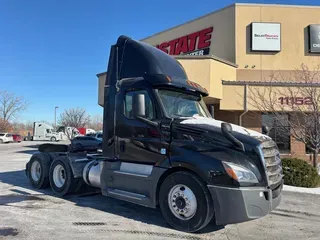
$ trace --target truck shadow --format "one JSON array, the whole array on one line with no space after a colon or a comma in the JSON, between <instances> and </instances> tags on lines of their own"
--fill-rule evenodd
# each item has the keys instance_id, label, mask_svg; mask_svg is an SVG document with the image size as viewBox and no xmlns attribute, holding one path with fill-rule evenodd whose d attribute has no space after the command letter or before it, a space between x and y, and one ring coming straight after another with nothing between
<instances>
[{"instance_id":1,"label":"truck shadow","mask_svg":"<svg viewBox=\"0 0 320 240\"><path fill-rule=\"evenodd\" d=\"M145 207L119 200L102 196L98 190L84 187L80 193L67 196L62 199L72 202L77 206L95 209L138 221L171 229L164 219L159 209L153 209ZM55 197L50 188L44 189L34 189L29 182L23 169L19 171L5 172L0 173L0 183L12 185L11 193L6 195L2 195L0 199L0 205L8 205L12 203L16 203L26 201L48 201L48 198L44 198L42 194ZM210 223L207 227L198 232L202 234L217 231L224 228L223 226L215 226L214 223ZM27 190L31 190L38 193L30 194ZM14 189L15 186L21 189Z\"/></svg>"},{"instance_id":2,"label":"truck shadow","mask_svg":"<svg viewBox=\"0 0 320 240\"><path fill-rule=\"evenodd\" d=\"M31 148L37 150L38 148L42 143L34 143L33 145L29 145L23 146L26 148Z\"/></svg>"},{"instance_id":3,"label":"truck shadow","mask_svg":"<svg viewBox=\"0 0 320 240\"><path fill-rule=\"evenodd\" d=\"M29 154L31 155L37 151L38 151L39 144L40 145L42 145L38 143L34 143L31 145L25 145L20 148L21 149L23 150L15 151L15 153Z\"/></svg>"},{"instance_id":4,"label":"truck shadow","mask_svg":"<svg viewBox=\"0 0 320 240\"><path fill-rule=\"evenodd\" d=\"M34 150L26 150L16 151L15 153L30 154L31 155L35 153L36 151L37 153L37 149L32 149Z\"/></svg>"}]
</instances>

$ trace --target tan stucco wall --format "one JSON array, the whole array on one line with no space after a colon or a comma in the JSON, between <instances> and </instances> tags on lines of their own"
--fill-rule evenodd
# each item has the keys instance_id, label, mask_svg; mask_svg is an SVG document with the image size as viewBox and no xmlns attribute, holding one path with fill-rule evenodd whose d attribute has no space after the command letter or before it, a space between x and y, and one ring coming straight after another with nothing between
<instances>
[{"instance_id":1,"label":"tan stucco wall","mask_svg":"<svg viewBox=\"0 0 320 240\"><path fill-rule=\"evenodd\" d=\"M189 22L185 24L181 25L157 34L153 35L142 40L142 41L155 46L163 42L172 40L209 27L213 27L210 50L210 54L224 59L233 62L235 61L235 6L230 7L226 8Z\"/></svg>"},{"instance_id":2,"label":"tan stucco wall","mask_svg":"<svg viewBox=\"0 0 320 240\"><path fill-rule=\"evenodd\" d=\"M210 97L218 99L222 99L222 85L221 81L224 79L231 79L229 80L235 79L236 75L236 67L224 63L213 59L178 59L184 68L187 74L189 79L198 83L207 89Z\"/></svg>"},{"instance_id":3,"label":"tan stucco wall","mask_svg":"<svg viewBox=\"0 0 320 240\"><path fill-rule=\"evenodd\" d=\"M236 78L236 68L234 67L218 61L211 61L211 72L210 89L210 93L212 93L212 97L219 98L217 99L222 99L223 97L223 91L222 80L232 80Z\"/></svg>"},{"instance_id":4,"label":"tan stucco wall","mask_svg":"<svg viewBox=\"0 0 320 240\"><path fill-rule=\"evenodd\" d=\"M298 104L291 105L291 100L289 100L291 97L295 98L299 98L310 97L309 93L313 91L314 87L309 87L281 86L273 86L269 87L265 86L251 86L249 85L247 89L247 106L248 110L253 111L271 112L273 110L285 112L296 111L312 111L312 105L296 105ZM244 110L245 94L245 85L223 85L223 98L220 102L220 110ZM290 104L286 104L287 99L282 99L282 105L279 99L281 97L285 98L288 97L288 103ZM314 93L316 99L316 96L320 96L320 88L318 88L319 93ZM304 99L301 101L305 101Z\"/></svg>"},{"instance_id":5,"label":"tan stucco wall","mask_svg":"<svg viewBox=\"0 0 320 240\"><path fill-rule=\"evenodd\" d=\"M222 92L223 96L222 100L220 102L220 109L223 110L243 110L244 108L244 98L243 100L244 92L244 86L238 86L228 85L224 85L223 88Z\"/></svg>"},{"instance_id":6,"label":"tan stucco wall","mask_svg":"<svg viewBox=\"0 0 320 240\"><path fill-rule=\"evenodd\" d=\"M254 71L259 70L291 70L299 67L302 63L307 64L311 69L320 63L320 55L308 53L308 34L307 27L311 24L320 24L320 7L289 6L279 5L264 5L236 4L236 34L237 38L236 43L236 62L239 66L239 71L243 70L247 64L249 69L250 69L255 65ZM250 24L253 22L281 22L281 51L278 53L268 53L250 52Z\"/></svg>"},{"instance_id":7,"label":"tan stucco wall","mask_svg":"<svg viewBox=\"0 0 320 240\"><path fill-rule=\"evenodd\" d=\"M211 60L209 59L178 59L178 60L184 68L187 74L189 80L193 81L201 85L201 86L205 88L209 91L209 95L212 95L212 92L210 90L210 85L211 71L210 73L211 65Z\"/></svg>"}]
</instances>

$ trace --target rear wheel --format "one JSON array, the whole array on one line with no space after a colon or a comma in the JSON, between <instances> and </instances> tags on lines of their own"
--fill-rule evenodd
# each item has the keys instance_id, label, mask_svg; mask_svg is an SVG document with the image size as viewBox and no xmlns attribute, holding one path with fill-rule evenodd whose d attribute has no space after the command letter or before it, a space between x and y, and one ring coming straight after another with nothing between
<instances>
[{"instance_id":1,"label":"rear wheel","mask_svg":"<svg viewBox=\"0 0 320 240\"><path fill-rule=\"evenodd\" d=\"M177 172L170 175L165 179L160 188L159 197L159 203L162 214L168 223L173 227L179 230L187 232L196 232L203 228L209 223L213 216L213 206L211 196L207 188L197 176L191 173L180 171L182 172Z\"/></svg>"},{"instance_id":2,"label":"rear wheel","mask_svg":"<svg viewBox=\"0 0 320 240\"><path fill-rule=\"evenodd\" d=\"M50 168L49 175L50 185L54 193L59 196L64 196L68 194L77 190L78 184L81 179L73 177L73 173L68 161L68 158L63 156L64 157L59 157L55 159L52 163Z\"/></svg>"},{"instance_id":3,"label":"rear wheel","mask_svg":"<svg viewBox=\"0 0 320 240\"><path fill-rule=\"evenodd\" d=\"M49 182L48 173L49 173L50 159L47 158L47 156L41 155L36 155L31 158L29 163L27 165L27 175L29 179L32 186L38 189L45 188L48 186Z\"/></svg>"}]
</instances>

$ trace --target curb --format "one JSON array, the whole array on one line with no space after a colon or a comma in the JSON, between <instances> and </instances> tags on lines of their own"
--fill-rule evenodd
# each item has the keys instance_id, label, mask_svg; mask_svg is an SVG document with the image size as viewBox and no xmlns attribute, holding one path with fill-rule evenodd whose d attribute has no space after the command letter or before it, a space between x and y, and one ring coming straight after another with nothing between
<instances>
[{"instance_id":1,"label":"curb","mask_svg":"<svg viewBox=\"0 0 320 240\"><path fill-rule=\"evenodd\" d=\"M283 191L289 192L304 193L309 194L320 195L320 187L316 188L308 188L298 187L286 185L283 186Z\"/></svg>"}]
</instances>

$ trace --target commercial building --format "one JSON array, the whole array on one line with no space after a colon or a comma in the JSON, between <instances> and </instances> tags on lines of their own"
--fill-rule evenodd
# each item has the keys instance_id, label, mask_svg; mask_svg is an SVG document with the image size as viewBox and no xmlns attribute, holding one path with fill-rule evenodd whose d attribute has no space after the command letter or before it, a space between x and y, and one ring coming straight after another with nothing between
<instances>
[{"instance_id":1,"label":"commercial building","mask_svg":"<svg viewBox=\"0 0 320 240\"><path fill-rule=\"evenodd\" d=\"M142 40L177 58L184 67L190 80L197 82L208 90L210 96L205 99L207 105L215 105L215 118L247 127L261 132L262 125L268 125L273 129L272 136L277 142L282 153L310 160L311 156L307 152L304 144L295 140L288 134L278 133L276 123L270 120L268 114L259 113L256 108L246 102L248 85L263 88L270 83L270 78L275 71L286 76L292 73L303 64L307 65L311 70L320 64L320 7L305 6L255 4L238 4L229 6L196 19L153 35ZM299 84L300 81L281 84L277 87L285 88L289 85ZM104 84L105 73L99 74L100 86ZM99 88L99 101L102 105L102 87ZM287 118L286 113L282 117Z\"/></svg>"}]
</instances>

